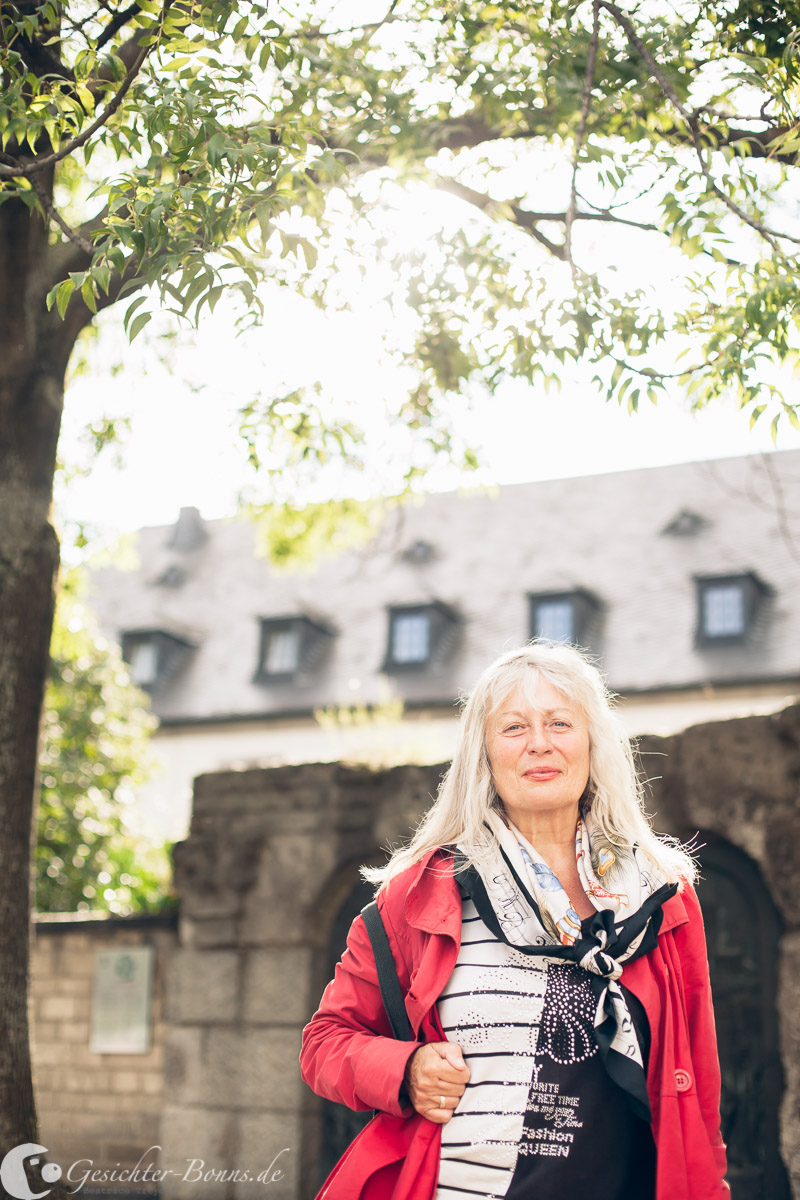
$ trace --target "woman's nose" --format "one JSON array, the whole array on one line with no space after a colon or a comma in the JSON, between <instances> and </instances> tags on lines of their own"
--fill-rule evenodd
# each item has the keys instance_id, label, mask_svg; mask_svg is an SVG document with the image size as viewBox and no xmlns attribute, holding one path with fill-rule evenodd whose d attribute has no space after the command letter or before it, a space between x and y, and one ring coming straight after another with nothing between
<instances>
[{"instance_id":1,"label":"woman's nose","mask_svg":"<svg viewBox=\"0 0 800 1200\"><path fill-rule=\"evenodd\" d=\"M528 737L528 750L533 753L545 753L552 749L552 745L548 730L545 725L531 725Z\"/></svg>"}]
</instances>

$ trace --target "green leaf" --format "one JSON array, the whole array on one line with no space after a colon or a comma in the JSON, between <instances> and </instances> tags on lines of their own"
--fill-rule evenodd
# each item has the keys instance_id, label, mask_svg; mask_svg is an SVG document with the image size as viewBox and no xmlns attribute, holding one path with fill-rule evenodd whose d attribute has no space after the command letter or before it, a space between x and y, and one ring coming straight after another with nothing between
<instances>
[{"instance_id":1,"label":"green leaf","mask_svg":"<svg viewBox=\"0 0 800 1200\"><path fill-rule=\"evenodd\" d=\"M69 278L60 284L48 294L48 308L51 307L52 302L51 298L55 292L55 299L57 310L59 315L63 320L71 296L74 290L74 282Z\"/></svg>"},{"instance_id":2,"label":"green leaf","mask_svg":"<svg viewBox=\"0 0 800 1200\"><path fill-rule=\"evenodd\" d=\"M152 318L152 314L148 312L144 312L139 314L135 317L128 330L129 341L132 342L141 331L149 322Z\"/></svg>"},{"instance_id":3,"label":"green leaf","mask_svg":"<svg viewBox=\"0 0 800 1200\"><path fill-rule=\"evenodd\" d=\"M84 302L91 312L97 314L97 305L92 278L88 276L81 286L80 291Z\"/></svg>"},{"instance_id":4,"label":"green leaf","mask_svg":"<svg viewBox=\"0 0 800 1200\"><path fill-rule=\"evenodd\" d=\"M96 283L105 295L108 295L111 277L111 269L109 265L102 263L92 268L92 274Z\"/></svg>"},{"instance_id":5,"label":"green leaf","mask_svg":"<svg viewBox=\"0 0 800 1200\"><path fill-rule=\"evenodd\" d=\"M309 270L313 269L317 262L318 256L317 248L310 243L307 238L300 239L300 245L302 249L306 264Z\"/></svg>"},{"instance_id":6,"label":"green leaf","mask_svg":"<svg viewBox=\"0 0 800 1200\"><path fill-rule=\"evenodd\" d=\"M123 326L126 332L128 332L128 328L132 318L136 311L146 302L146 296L141 295L135 299L128 308L123 319Z\"/></svg>"},{"instance_id":7,"label":"green leaf","mask_svg":"<svg viewBox=\"0 0 800 1200\"><path fill-rule=\"evenodd\" d=\"M278 67L282 70L286 68L291 61L292 57L290 50L284 45L274 42L273 45L273 56Z\"/></svg>"},{"instance_id":8,"label":"green leaf","mask_svg":"<svg viewBox=\"0 0 800 1200\"><path fill-rule=\"evenodd\" d=\"M81 103L86 112L90 113L94 112L95 104L94 96L87 86L79 82L76 86L76 92Z\"/></svg>"},{"instance_id":9,"label":"green leaf","mask_svg":"<svg viewBox=\"0 0 800 1200\"><path fill-rule=\"evenodd\" d=\"M60 283L55 295L55 305L59 312L59 316L63 321L67 309L67 305L70 304L70 297L74 291L74 283L70 280L65 280L64 283Z\"/></svg>"},{"instance_id":10,"label":"green leaf","mask_svg":"<svg viewBox=\"0 0 800 1200\"><path fill-rule=\"evenodd\" d=\"M206 148L207 159L212 167L220 167L223 152L228 140L226 135L219 130L209 139Z\"/></svg>"}]
</instances>

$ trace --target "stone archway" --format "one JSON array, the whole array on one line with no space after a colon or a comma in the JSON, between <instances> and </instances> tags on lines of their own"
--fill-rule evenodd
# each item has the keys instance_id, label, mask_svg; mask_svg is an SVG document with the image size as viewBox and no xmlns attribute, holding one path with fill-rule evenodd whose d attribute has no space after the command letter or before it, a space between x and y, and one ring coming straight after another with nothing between
<instances>
[{"instance_id":1,"label":"stone archway","mask_svg":"<svg viewBox=\"0 0 800 1200\"><path fill-rule=\"evenodd\" d=\"M163 1162L179 1163L203 1153L215 1166L259 1170L279 1151L284 1178L269 1193L276 1200L307 1200L316 1193L322 1134L322 1102L300 1083L297 1061L301 1029L316 1007L350 917L364 902L355 892L358 864L375 860L376 848L406 836L430 804L443 767L410 766L379 772L321 764L213 774L197 780L191 834L176 851L176 878L181 899L180 948L166 986L168 1097L162 1115ZM734 1167L749 1190L735 1200L783 1200L788 1194L776 1147L777 1106L780 1098L780 1151L795 1190L800 1194L800 1003L800 705L781 713L695 727L669 738L641 738L646 774L654 776L649 803L658 830L685 839L700 830L706 878L703 893L720 1007L741 983L742 1013L726 1031L723 1056L732 1051L725 1119L741 1126L748 1153L736 1151ZM219 1183L205 1188L205 1200L245 1200L264 1191L260 1183ZM164 1182L164 1200L189 1200L194 1186L174 1176ZM736 1100L750 1090L769 1101L763 1113L753 1115ZM748 894L755 917L735 907L742 893ZM760 956L752 965L747 957L757 942ZM776 1059L779 1027L782 1076Z\"/></svg>"},{"instance_id":2,"label":"stone archway","mask_svg":"<svg viewBox=\"0 0 800 1200\"><path fill-rule=\"evenodd\" d=\"M717 979L715 1001L722 1033L720 1050L726 1072L726 1104L730 1106L742 1089L741 1075L746 1074L769 1109L756 1118L750 1111L752 1103L726 1113L733 1130L732 1141L766 1137L765 1148L732 1149L733 1169L742 1173L743 1200L750 1196L773 1200L792 1194L785 1177L800 1195L800 1006L797 1001L800 966L800 705L793 705L778 713L694 726L668 738L644 737L638 742L644 770L652 779L648 805L657 831L708 844L700 855L707 877L701 893ZM747 966L739 970L740 990L729 966L736 953ZM760 992L743 977L763 972ZM759 959L750 964L753 944L763 941L769 950L759 949ZM752 910L741 911L742 898L753 896Z\"/></svg>"},{"instance_id":3,"label":"stone archway","mask_svg":"<svg viewBox=\"0 0 800 1200\"><path fill-rule=\"evenodd\" d=\"M757 867L748 856L724 839L709 837L700 853L703 877L698 887L705 920L722 1077L722 1134L728 1146L729 1180L735 1200L790 1200L789 1184L779 1150L779 1113L784 1081L780 1057L776 1003L779 948L782 922Z\"/></svg>"}]
</instances>

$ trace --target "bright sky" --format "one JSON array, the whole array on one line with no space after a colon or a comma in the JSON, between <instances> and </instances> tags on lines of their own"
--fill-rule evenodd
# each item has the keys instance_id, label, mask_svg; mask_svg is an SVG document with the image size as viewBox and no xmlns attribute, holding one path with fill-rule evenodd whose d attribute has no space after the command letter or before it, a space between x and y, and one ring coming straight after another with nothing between
<instances>
[{"instance_id":1,"label":"bright sky","mask_svg":"<svg viewBox=\"0 0 800 1200\"><path fill-rule=\"evenodd\" d=\"M254 396L279 397L301 384L322 384L320 404L365 428L369 466L365 472L314 471L298 494L301 500L396 491L410 451L401 431L389 432L382 416L386 399L399 401L410 376L381 358L381 333L392 326L379 302L387 283L378 264L363 279L352 261L345 259L337 278L351 311L327 316L289 289L264 286L264 323L236 338L232 308L223 300L197 333L183 333L175 343L163 336L172 326L157 317L130 347L122 331L122 311L112 310L100 320L100 336L89 352L89 370L73 379L68 389L60 451L64 461L90 466L89 476L58 487L57 506L62 522L87 522L103 543L144 525L172 523L181 506L196 506L207 519L234 513L240 494L268 498L251 468L237 430L237 411ZM591 381L593 368L565 367L560 393L514 380L492 398L475 387L466 403L451 414L460 439L476 449L483 469L466 477L442 463L426 479L431 491L481 483L510 483L587 474L773 450L767 416L751 430L748 415L721 401L694 415L680 391L634 415L604 401ZM626 287L647 286L663 310L680 301L687 260L662 240L626 229L582 225L575 243L585 265L604 263ZM438 190L401 190L389 182L371 201L379 203L387 239L404 254L413 252L441 226L479 220L473 209ZM512 171L537 182L554 208L569 183L562 155L537 150L536 174L516 150ZM82 436L86 426L106 416L131 418L118 467L109 451L93 462ZM776 448L800 448L800 434L783 421ZM541 269L523 258L524 269Z\"/></svg>"},{"instance_id":2,"label":"bright sky","mask_svg":"<svg viewBox=\"0 0 800 1200\"><path fill-rule=\"evenodd\" d=\"M367 404L388 382L379 363L365 349L364 329L346 318L328 319L286 294L277 297L263 327L237 341L224 314L205 321L195 343L176 347L169 370L143 337L126 349L118 315L109 313L91 372L74 380L68 391L61 450L66 460L91 462L81 435L86 425L106 414L131 415L131 431L124 439L119 466L107 450L93 465L89 476L59 490L59 513L71 520L88 522L104 539L147 525L172 523L180 507L194 504L207 519L232 514L240 491L257 483L235 431L238 408L259 388L269 389L270 362L306 354L315 373L323 375L337 392L349 387ZM632 415L604 401L590 383L591 371L571 370L559 394L516 381L505 385L497 397L477 397L457 421L465 440L475 445L485 469L464 481L510 483L587 474L772 450L773 445L766 419L750 431L749 418L732 404L718 403L694 415L679 394ZM427 482L436 490L460 486L455 470L438 467ZM800 434L784 422L777 448L800 447ZM385 434L377 427L371 434L376 456L393 457ZM340 483L343 492L357 492L362 481L356 475ZM128 359L123 370L112 377L110 366L124 356Z\"/></svg>"}]
</instances>

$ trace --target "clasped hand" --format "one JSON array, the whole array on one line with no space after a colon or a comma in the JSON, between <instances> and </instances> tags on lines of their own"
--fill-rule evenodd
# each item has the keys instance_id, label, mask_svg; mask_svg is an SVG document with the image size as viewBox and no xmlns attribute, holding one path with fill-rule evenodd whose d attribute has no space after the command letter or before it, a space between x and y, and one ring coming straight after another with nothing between
<instances>
[{"instance_id":1,"label":"clasped hand","mask_svg":"<svg viewBox=\"0 0 800 1200\"><path fill-rule=\"evenodd\" d=\"M406 1091L415 1110L432 1122L444 1124L450 1120L470 1078L470 1072L464 1060L461 1049L455 1042L425 1043L413 1053L407 1064L404 1080Z\"/></svg>"}]
</instances>

